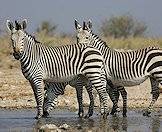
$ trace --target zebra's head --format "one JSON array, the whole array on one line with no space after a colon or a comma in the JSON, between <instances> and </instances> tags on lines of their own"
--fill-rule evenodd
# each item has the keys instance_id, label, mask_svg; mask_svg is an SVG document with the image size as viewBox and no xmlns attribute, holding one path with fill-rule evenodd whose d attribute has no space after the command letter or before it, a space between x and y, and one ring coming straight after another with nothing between
<instances>
[{"instance_id":1,"label":"zebra's head","mask_svg":"<svg viewBox=\"0 0 162 132\"><path fill-rule=\"evenodd\" d=\"M92 25L92 23L89 19L88 23L84 22L83 23L83 27L79 24L77 20L75 18L75 26L77 34L76 36L77 40L77 43L84 43L88 44L91 43L92 38L91 40L92 36L92 29L91 31Z\"/></svg>"},{"instance_id":2,"label":"zebra's head","mask_svg":"<svg viewBox=\"0 0 162 132\"><path fill-rule=\"evenodd\" d=\"M13 51L14 51L13 55L15 59L19 60L21 57L23 53L24 48L24 44L25 38L24 40L25 36L25 31L24 31L26 27L27 23L27 20L25 19L20 23L17 21L15 21L15 25L13 25L13 23L9 20L7 20L6 24L8 29L10 33L10 37L12 42Z\"/></svg>"}]
</instances>

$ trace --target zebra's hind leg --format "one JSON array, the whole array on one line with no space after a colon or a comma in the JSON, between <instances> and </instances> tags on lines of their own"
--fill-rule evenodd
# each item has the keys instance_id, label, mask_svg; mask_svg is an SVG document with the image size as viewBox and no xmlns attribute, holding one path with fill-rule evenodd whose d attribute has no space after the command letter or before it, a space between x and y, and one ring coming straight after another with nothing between
<instances>
[{"instance_id":1,"label":"zebra's hind leg","mask_svg":"<svg viewBox=\"0 0 162 132\"><path fill-rule=\"evenodd\" d=\"M90 103L89 107L88 112L85 116L84 118L88 118L92 116L93 114L94 105L94 101L92 89L92 86L89 82L88 85L85 86L89 96L90 102Z\"/></svg>"},{"instance_id":2,"label":"zebra's hind leg","mask_svg":"<svg viewBox=\"0 0 162 132\"><path fill-rule=\"evenodd\" d=\"M99 110L101 110L100 113L101 111L101 116L105 119L106 119L108 114L109 114L108 107L108 94L106 90L106 85L105 88L101 80L100 76L96 76L94 77L90 77L90 82L93 88L94 87L96 89L99 95L100 103L103 107L101 108L104 108Z\"/></svg>"},{"instance_id":3,"label":"zebra's hind leg","mask_svg":"<svg viewBox=\"0 0 162 132\"><path fill-rule=\"evenodd\" d=\"M43 109L44 95L44 82L42 80L36 79L31 81L30 82L30 83L32 87L36 101L37 105L37 117L36 115L35 119L40 119L43 115Z\"/></svg>"},{"instance_id":4,"label":"zebra's hind leg","mask_svg":"<svg viewBox=\"0 0 162 132\"><path fill-rule=\"evenodd\" d=\"M104 107L101 106L101 115L103 119L107 119L107 117L109 114L108 108L107 103L108 105L107 101L108 103L108 98L105 96L109 96L107 94L107 92L103 94L101 93L99 93L99 96L101 105L104 105L102 106ZM104 112L102 109L102 108L104 108Z\"/></svg>"},{"instance_id":5,"label":"zebra's hind leg","mask_svg":"<svg viewBox=\"0 0 162 132\"><path fill-rule=\"evenodd\" d=\"M116 113L120 111L119 107L118 107L119 93L116 87L112 86L114 87L111 86L109 89L109 93L108 91L109 95L109 96L112 102L113 102L113 106L110 114L112 115L116 115Z\"/></svg>"},{"instance_id":6,"label":"zebra's hind leg","mask_svg":"<svg viewBox=\"0 0 162 132\"><path fill-rule=\"evenodd\" d=\"M151 77L150 76L151 87L152 91L151 92L152 96L152 100L149 106L143 114L145 116L150 116L151 112L153 108L153 106L158 98L160 93L159 90L159 84L157 80L155 78Z\"/></svg>"},{"instance_id":7,"label":"zebra's hind leg","mask_svg":"<svg viewBox=\"0 0 162 132\"><path fill-rule=\"evenodd\" d=\"M101 107L101 112L101 116L105 119L106 119L109 113L108 108L108 94L106 89L106 85L103 85L103 83L101 81L97 83L95 79L95 82L92 82L92 87L93 85L96 89L99 95L100 101L101 106L102 106L103 103L103 107ZM98 80L100 80L99 78Z\"/></svg>"},{"instance_id":8,"label":"zebra's hind leg","mask_svg":"<svg viewBox=\"0 0 162 132\"><path fill-rule=\"evenodd\" d=\"M83 91L83 87L84 86L80 85L77 84L76 90L77 94L77 98L79 107L79 109L78 113L79 117L83 117L84 115L83 105L82 101L83 103L82 95Z\"/></svg>"},{"instance_id":9,"label":"zebra's hind leg","mask_svg":"<svg viewBox=\"0 0 162 132\"><path fill-rule=\"evenodd\" d=\"M46 94L45 94L43 106L43 117L48 117L49 115L49 113L46 109L46 104L48 100L47 101L47 97ZM45 91L45 93L46 93L46 92Z\"/></svg>"},{"instance_id":10,"label":"zebra's hind leg","mask_svg":"<svg viewBox=\"0 0 162 132\"><path fill-rule=\"evenodd\" d=\"M53 88L56 88L54 87L50 87L53 85L50 85L47 89L45 95L43 107L44 108L43 111L43 117L48 117L50 112L56 105L58 101L58 99L57 101L58 95L55 94L53 90Z\"/></svg>"}]
</instances>

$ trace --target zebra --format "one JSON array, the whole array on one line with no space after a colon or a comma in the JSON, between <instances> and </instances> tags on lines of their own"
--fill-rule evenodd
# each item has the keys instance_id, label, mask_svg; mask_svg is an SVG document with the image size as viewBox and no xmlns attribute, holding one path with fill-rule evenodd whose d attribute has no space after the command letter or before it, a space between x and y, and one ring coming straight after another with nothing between
<instances>
[{"instance_id":1,"label":"zebra","mask_svg":"<svg viewBox=\"0 0 162 132\"><path fill-rule=\"evenodd\" d=\"M88 44L100 50L104 58L105 64L106 64L108 69L107 70L106 77L111 80L112 84L118 88L123 94L123 116L126 116L127 110L127 93L125 89L124 90L124 86L129 86L127 87L138 85L145 81L145 80L149 78L149 80L150 78L152 99L148 107L144 112L143 114L144 116L148 116L150 115L154 105L159 96L159 83L162 84L162 50L158 47L148 47L137 50L129 51L119 51L112 49L103 41L96 35L92 32L92 23L89 19L88 23L84 22L83 23L83 29L81 26L78 22L79 21L75 20L75 26L77 33L76 38L77 36L77 43L83 43Z\"/></svg>"},{"instance_id":2,"label":"zebra","mask_svg":"<svg viewBox=\"0 0 162 132\"><path fill-rule=\"evenodd\" d=\"M25 19L21 22L15 21L15 27L10 20L7 20L6 25L11 34L10 37L11 37L13 52L15 59L19 60L21 65L21 69L24 76L30 83L33 90L37 105L37 114L35 118L38 119L42 117L43 115L44 93L44 89L45 83L56 82L67 82L73 79L80 74L85 76L91 83L91 84L97 91L99 95L100 100L104 107L104 111L101 111L103 118L106 118L108 114L108 107L107 103L108 95L106 91L106 80L104 80L105 72L105 67L103 59L100 51L90 46L85 45L81 44L76 44L61 46L56 47L46 46L39 42L32 36L28 34L25 30L27 26L27 20Z\"/></svg>"}]
</instances>

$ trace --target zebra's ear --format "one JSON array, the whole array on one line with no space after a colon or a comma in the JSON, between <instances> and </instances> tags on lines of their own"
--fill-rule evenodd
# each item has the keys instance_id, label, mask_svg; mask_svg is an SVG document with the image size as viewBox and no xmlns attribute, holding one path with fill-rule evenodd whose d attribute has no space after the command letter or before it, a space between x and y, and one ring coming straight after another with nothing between
<instances>
[{"instance_id":1,"label":"zebra's ear","mask_svg":"<svg viewBox=\"0 0 162 132\"><path fill-rule=\"evenodd\" d=\"M89 20L87 24L88 28L91 29L92 27L92 22L89 18Z\"/></svg>"},{"instance_id":2,"label":"zebra's ear","mask_svg":"<svg viewBox=\"0 0 162 132\"><path fill-rule=\"evenodd\" d=\"M85 21L83 21L83 30L88 30L87 26Z\"/></svg>"},{"instance_id":3,"label":"zebra's ear","mask_svg":"<svg viewBox=\"0 0 162 132\"><path fill-rule=\"evenodd\" d=\"M23 30L26 29L27 25L27 19L24 19L21 24L21 27Z\"/></svg>"},{"instance_id":4,"label":"zebra's ear","mask_svg":"<svg viewBox=\"0 0 162 132\"><path fill-rule=\"evenodd\" d=\"M75 26L76 30L81 30L82 27L81 26L75 18Z\"/></svg>"},{"instance_id":5,"label":"zebra's ear","mask_svg":"<svg viewBox=\"0 0 162 132\"><path fill-rule=\"evenodd\" d=\"M11 32L13 29L14 28L13 23L9 20L7 20L6 25L9 31Z\"/></svg>"}]
</instances>

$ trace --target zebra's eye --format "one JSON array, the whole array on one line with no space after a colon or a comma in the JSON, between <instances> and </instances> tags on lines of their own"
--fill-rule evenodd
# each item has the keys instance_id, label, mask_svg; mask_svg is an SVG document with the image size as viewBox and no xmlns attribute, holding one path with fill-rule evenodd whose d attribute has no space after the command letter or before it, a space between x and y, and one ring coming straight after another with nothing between
<instances>
[{"instance_id":1,"label":"zebra's eye","mask_svg":"<svg viewBox=\"0 0 162 132\"><path fill-rule=\"evenodd\" d=\"M88 37L85 38L88 39Z\"/></svg>"}]
</instances>

